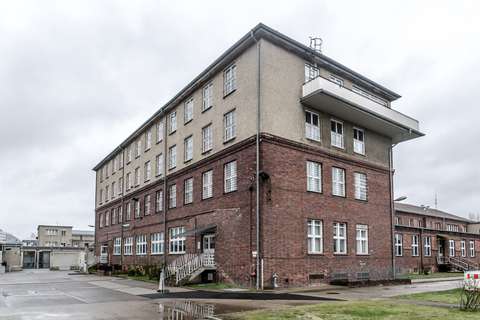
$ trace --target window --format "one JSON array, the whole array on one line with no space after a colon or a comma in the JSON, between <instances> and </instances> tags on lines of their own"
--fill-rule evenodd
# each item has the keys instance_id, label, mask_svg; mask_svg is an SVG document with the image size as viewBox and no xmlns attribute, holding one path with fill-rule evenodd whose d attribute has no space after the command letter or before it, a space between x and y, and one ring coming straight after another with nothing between
<instances>
[{"instance_id":1,"label":"window","mask_svg":"<svg viewBox=\"0 0 480 320\"><path fill-rule=\"evenodd\" d=\"M187 123L192 120L193 120L193 98L191 98L185 102L185 123Z\"/></svg>"},{"instance_id":2,"label":"window","mask_svg":"<svg viewBox=\"0 0 480 320\"><path fill-rule=\"evenodd\" d=\"M459 226L457 225L447 224L447 226L446 230L449 231L459 232Z\"/></svg>"},{"instance_id":3,"label":"window","mask_svg":"<svg viewBox=\"0 0 480 320\"><path fill-rule=\"evenodd\" d=\"M116 182L114 182L116 181L112 182L111 193L111 198L114 198L116 194Z\"/></svg>"},{"instance_id":4,"label":"window","mask_svg":"<svg viewBox=\"0 0 480 320\"><path fill-rule=\"evenodd\" d=\"M205 172L204 172L202 176L203 180L203 191L202 198L205 199L212 197L213 186L212 181L212 170L209 171Z\"/></svg>"},{"instance_id":5,"label":"window","mask_svg":"<svg viewBox=\"0 0 480 320\"><path fill-rule=\"evenodd\" d=\"M336 77L337 76L331 75L330 77L330 81L339 85L339 86L343 86L343 80Z\"/></svg>"},{"instance_id":6,"label":"window","mask_svg":"<svg viewBox=\"0 0 480 320\"><path fill-rule=\"evenodd\" d=\"M193 136L189 136L191 137L186 138L184 143L185 151L185 163L193 158Z\"/></svg>"},{"instance_id":7,"label":"window","mask_svg":"<svg viewBox=\"0 0 480 320\"><path fill-rule=\"evenodd\" d=\"M164 253L164 233L162 232L158 233L155 233L151 234L151 254L160 254Z\"/></svg>"},{"instance_id":8,"label":"window","mask_svg":"<svg viewBox=\"0 0 480 320\"><path fill-rule=\"evenodd\" d=\"M45 244L45 246L49 246L52 247L57 246L57 242L46 241Z\"/></svg>"},{"instance_id":9,"label":"window","mask_svg":"<svg viewBox=\"0 0 480 320\"><path fill-rule=\"evenodd\" d=\"M212 149L212 125L210 124L202 129L203 146L202 149L203 152L206 152Z\"/></svg>"},{"instance_id":10,"label":"window","mask_svg":"<svg viewBox=\"0 0 480 320\"><path fill-rule=\"evenodd\" d=\"M169 187L169 208L175 208L176 206L176 185L173 185Z\"/></svg>"},{"instance_id":11,"label":"window","mask_svg":"<svg viewBox=\"0 0 480 320\"><path fill-rule=\"evenodd\" d=\"M435 229L439 229L440 231L441 227L441 223L437 222L435 222Z\"/></svg>"},{"instance_id":12,"label":"window","mask_svg":"<svg viewBox=\"0 0 480 320\"><path fill-rule=\"evenodd\" d=\"M412 235L412 256L418 256L419 254L418 239L418 235Z\"/></svg>"},{"instance_id":13,"label":"window","mask_svg":"<svg viewBox=\"0 0 480 320\"><path fill-rule=\"evenodd\" d=\"M136 254L139 255L145 255L147 252L147 244L146 235L140 235L136 237Z\"/></svg>"},{"instance_id":14,"label":"window","mask_svg":"<svg viewBox=\"0 0 480 320\"><path fill-rule=\"evenodd\" d=\"M419 220L417 222L417 227L421 228L422 226L422 222L423 221Z\"/></svg>"},{"instance_id":15,"label":"window","mask_svg":"<svg viewBox=\"0 0 480 320\"><path fill-rule=\"evenodd\" d=\"M402 256L403 254L403 249L402 238L402 234L395 234L395 252L396 256Z\"/></svg>"},{"instance_id":16,"label":"window","mask_svg":"<svg viewBox=\"0 0 480 320\"><path fill-rule=\"evenodd\" d=\"M123 193L123 177L120 177L119 180L119 184L118 193L119 195Z\"/></svg>"},{"instance_id":17,"label":"window","mask_svg":"<svg viewBox=\"0 0 480 320\"><path fill-rule=\"evenodd\" d=\"M174 146L169 149L169 169L175 168L176 166L176 146Z\"/></svg>"},{"instance_id":18,"label":"window","mask_svg":"<svg viewBox=\"0 0 480 320\"><path fill-rule=\"evenodd\" d=\"M56 229L45 229L45 235L50 236L57 236L58 234L58 230Z\"/></svg>"},{"instance_id":19,"label":"window","mask_svg":"<svg viewBox=\"0 0 480 320\"><path fill-rule=\"evenodd\" d=\"M149 160L148 162L146 162L144 166L145 176L145 182L150 180L150 174L151 164Z\"/></svg>"},{"instance_id":20,"label":"window","mask_svg":"<svg viewBox=\"0 0 480 320\"><path fill-rule=\"evenodd\" d=\"M123 206L119 206L118 209L118 221L121 225L123 222Z\"/></svg>"},{"instance_id":21,"label":"window","mask_svg":"<svg viewBox=\"0 0 480 320\"><path fill-rule=\"evenodd\" d=\"M310 111L306 111L306 136L308 139L312 139L318 141L320 141L320 130L319 119L319 115L311 112Z\"/></svg>"},{"instance_id":22,"label":"window","mask_svg":"<svg viewBox=\"0 0 480 320\"><path fill-rule=\"evenodd\" d=\"M140 212L140 201L135 200L134 203L134 211L135 209L134 216L135 218L139 218Z\"/></svg>"},{"instance_id":23,"label":"window","mask_svg":"<svg viewBox=\"0 0 480 320\"><path fill-rule=\"evenodd\" d=\"M149 131L145 133L145 151L149 150L151 147L151 132L149 129Z\"/></svg>"},{"instance_id":24,"label":"window","mask_svg":"<svg viewBox=\"0 0 480 320\"><path fill-rule=\"evenodd\" d=\"M124 238L124 255L132 255L133 239L133 237L126 237L128 238Z\"/></svg>"},{"instance_id":25,"label":"window","mask_svg":"<svg viewBox=\"0 0 480 320\"><path fill-rule=\"evenodd\" d=\"M106 166L106 178L109 178L110 166L110 162L108 162Z\"/></svg>"},{"instance_id":26,"label":"window","mask_svg":"<svg viewBox=\"0 0 480 320\"><path fill-rule=\"evenodd\" d=\"M174 133L177 129L177 114L176 110L171 113L170 114L170 133Z\"/></svg>"},{"instance_id":27,"label":"window","mask_svg":"<svg viewBox=\"0 0 480 320\"><path fill-rule=\"evenodd\" d=\"M413 220L412 219L408 219L408 226L413 226Z\"/></svg>"},{"instance_id":28,"label":"window","mask_svg":"<svg viewBox=\"0 0 480 320\"><path fill-rule=\"evenodd\" d=\"M64 237L66 236L66 230L62 230L61 232L61 236Z\"/></svg>"},{"instance_id":29,"label":"window","mask_svg":"<svg viewBox=\"0 0 480 320\"><path fill-rule=\"evenodd\" d=\"M307 190L310 191L321 192L321 164L315 162L307 161Z\"/></svg>"},{"instance_id":30,"label":"window","mask_svg":"<svg viewBox=\"0 0 480 320\"><path fill-rule=\"evenodd\" d=\"M106 186L105 191L105 200L108 201L109 199L110 194L109 193L109 186Z\"/></svg>"},{"instance_id":31,"label":"window","mask_svg":"<svg viewBox=\"0 0 480 320\"><path fill-rule=\"evenodd\" d=\"M121 237L115 237L114 240L114 250L113 254L116 255L121 255Z\"/></svg>"},{"instance_id":32,"label":"window","mask_svg":"<svg viewBox=\"0 0 480 320\"><path fill-rule=\"evenodd\" d=\"M140 156L141 152L141 139L138 139L136 142L136 151L135 156L138 157Z\"/></svg>"},{"instance_id":33,"label":"window","mask_svg":"<svg viewBox=\"0 0 480 320\"><path fill-rule=\"evenodd\" d=\"M163 121L162 121L158 123L156 127L157 131L156 141L157 143L162 141L163 139Z\"/></svg>"},{"instance_id":34,"label":"window","mask_svg":"<svg viewBox=\"0 0 480 320\"><path fill-rule=\"evenodd\" d=\"M156 156L156 176L161 175L163 172L163 155L161 154Z\"/></svg>"},{"instance_id":35,"label":"window","mask_svg":"<svg viewBox=\"0 0 480 320\"><path fill-rule=\"evenodd\" d=\"M156 202L155 204L156 208L156 212L161 212L163 209L163 192L162 190L158 190L157 192L156 190Z\"/></svg>"},{"instance_id":36,"label":"window","mask_svg":"<svg viewBox=\"0 0 480 320\"><path fill-rule=\"evenodd\" d=\"M463 240L459 243L461 243L461 255L462 257L466 257L467 253L466 255L466 244L465 240Z\"/></svg>"},{"instance_id":37,"label":"window","mask_svg":"<svg viewBox=\"0 0 480 320\"><path fill-rule=\"evenodd\" d=\"M116 212L114 207L111 212L111 225L114 225L116 222Z\"/></svg>"},{"instance_id":38,"label":"window","mask_svg":"<svg viewBox=\"0 0 480 320\"><path fill-rule=\"evenodd\" d=\"M315 67L309 64L305 64L305 82L307 82L314 79L319 76L319 70Z\"/></svg>"},{"instance_id":39,"label":"window","mask_svg":"<svg viewBox=\"0 0 480 320\"><path fill-rule=\"evenodd\" d=\"M109 217L110 215L108 209L105 213L105 226L107 227L109 224Z\"/></svg>"},{"instance_id":40,"label":"window","mask_svg":"<svg viewBox=\"0 0 480 320\"><path fill-rule=\"evenodd\" d=\"M203 92L203 112L213 106L213 96L212 83L211 83L204 87Z\"/></svg>"},{"instance_id":41,"label":"window","mask_svg":"<svg viewBox=\"0 0 480 320\"><path fill-rule=\"evenodd\" d=\"M357 225L356 228L356 232L357 250L357 254L368 254L368 226L366 225Z\"/></svg>"},{"instance_id":42,"label":"window","mask_svg":"<svg viewBox=\"0 0 480 320\"><path fill-rule=\"evenodd\" d=\"M121 152L119 155L119 169L122 169L124 165L124 152Z\"/></svg>"},{"instance_id":43,"label":"window","mask_svg":"<svg viewBox=\"0 0 480 320\"><path fill-rule=\"evenodd\" d=\"M131 173L129 173L131 172L127 173L126 178L126 187L128 191L131 187Z\"/></svg>"},{"instance_id":44,"label":"window","mask_svg":"<svg viewBox=\"0 0 480 320\"><path fill-rule=\"evenodd\" d=\"M354 87L353 86L352 91L364 97L377 103L386 107L387 105L388 104L384 101L362 90L358 88Z\"/></svg>"},{"instance_id":45,"label":"window","mask_svg":"<svg viewBox=\"0 0 480 320\"><path fill-rule=\"evenodd\" d=\"M224 129L225 127L224 134L224 141L226 142L236 137L236 110L233 110L225 115L224 118Z\"/></svg>"},{"instance_id":46,"label":"window","mask_svg":"<svg viewBox=\"0 0 480 320\"><path fill-rule=\"evenodd\" d=\"M135 169L135 186L138 186L140 183L140 167L139 167Z\"/></svg>"},{"instance_id":47,"label":"window","mask_svg":"<svg viewBox=\"0 0 480 320\"><path fill-rule=\"evenodd\" d=\"M234 191L238 190L237 189L237 174L236 161L235 161L225 164L224 169L224 192L226 193Z\"/></svg>"},{"instance_id":48,"label":"window","mask_svg":"<svg viewBox=\"0 0 480 320\"><path fill-rule=\"evenodd\" d=\"M308 253L322 253L323 251L323 228L322 221L320 220L308 220Z\"/></svg>"},{"instance_id":49,"label":"window","mask_svg":"<svg viewBox=\"0 0 480 320\"><path fill-rule=\"evenodd\" d=\"M472 239L470 242L470 257L475 257L475 243Z\"/></svg>"},{"instance_id":50,"label":"window","mask_svg":"<svg viewBox=\"0 0 480 320\"><path fill-rule=\"evenodd\" d=\"M169 241L170 245L170 253L184 253L185 251L185 237L179 237L178 235L185 232L185 227L179 227L175 228L171 228L170 231L170 237Z\"/></svg>"},{"instance_id":51,"label":"window","mask_svg":"<svg viewBox=\"0 0 480 320\"><path fill-rule=\"evenodd\" d=\"M361 154L365 154L364 137L364 131L356 128L354 128L354 152L357 153Z\"/></svg>"},{"instance_id":52,"label":"window","mask_svg":"<svg viewBox=\"0 0 480 320\"><path fill-rule=\"evenodd\" d=\"M333 185L332 193L333 195L345 197L345 169L335 168L336 167L332 168L332 187Z\"/></svg>"},{"instance_id":53,"label":"window","mask_svg":"<svg viewBox=\"0 0 480 320\"><path fill-rule=\"evenodd\" d=\"M424 243L425 251L425 256L431 256L431 237L429 236L425 236L424 241L425 239L425 245Z\"/></svg>"},{"instance_id":54,"label":"window","mask_svg":"<svg viewBox=\"0 0 480 320\"><path fill-rule=\"evenodd\" d=\"M366 174L358 173L357 172L354 174L355 182L355 199L362 200L367 200L367 181Z\"/></svg>"},{"instance_id":55,"label":"window","mask_svg":"<svg viewBox=\"0 0 480 320\"><path fill-rule=\"evenodd\" d=\"M193 178L188 178L190 179L186 179L184 183L184 190L185 200L184 198L185 204L193 203Z\"/></svg>"},{"instance_id":56,"label":"window","mask_svg":"<svg viewBox=\"0 0 480 320\"><path fill-rule=\"evenodd\" d=\"M117 163L117 158L115 157L112 161L112 174L116 173Z\"/></svg>"},{"instance_id":57,"label":"window","mask_svg":"<svg viewBox=\"0 0 480 320\"><path fill-rule=\"evenodd\" d=\"M455 256L455 247L454 240L449 240L449 256L451 257Z\"/></svg>"},{"instance_id":58,"label":"window","mask_svg":"<svg viewBox=\"0 0 480 320\"><path fill-rule=\"evenodd\" d=\"M130 145L127 149L127 164L131 162L132 158L132 149Z\"/></svg>"},{"instance_id":59,"label":"window","mask_svg":"<svg viewBox=\"0 0 480 320\"><path fill-rule=\"evenodd\" d=\"M150 201L151 197L150 194L149 194L145 196L144 205L144 215L150 215Z\"/></svg>"},{"instance_id":60,"label":"window","mask_svg":"<svg viewBox=\"0 0 480 320\"><path fill-rule=\"evenodd\" d=\"M225 69L224 76L224 96L225 96L237 89L236 88L236 67L237 66L233 65L226 70Z\"/></svg>"},{"instance_id":61,"label":"window","mask_svg":"<svg viewBox=\"0 0 480 320\"><path fill-rule=\"evenodd\" d=\"M336 222L334 224L334 253L345 253L347 252L346 243L346 223L342 223Z\"/></svg>"},{"instance_id":62,"label":"window","mask_svg":"<svg viewBox=\"0 0 480 320\"><path fill-rule=\"evenodd\" d=\"M103 203L103 189L101 189L100 192L100 204Z\"/></svg>"},{"instance_id":63,"label":"window","mask_svg":"<svg viewBox=\"0 0 480 320\"><path fill-rule=\"evenodd\" d=\"M103 226L103 213L100 213L99 220L99 228L102 228Z\"/></svg>"},{"instance_id":64,"label":"window","mask_svg":"<svg viewBox=\"0 0 480 320\"><path fill-rule=\"evenodd\" d=\"M401 218L400 217L396 217L396 225L401 225Z\"/></svg>"},{"instance_id":65,"label":"window","mask_svg":"<svg viewBox=\"0 0 480 320\"><path fill-rule=\"evenodd\" d=\"M131 203L129 203L131 202L127 203L126 212L126 218L127 222L129 220L131 220Z\"/></svg>"},{"instance_id":66,"label":"window","mask_svg":"<svg viewBox=\"0 0 480 320\"><path fill-rule=\"evenodd\" d=\"M335 147L342 148L344 147L343 138L343 123L339 122L335 120L331 120L331 145Z\"/></svg>"},{"instance_id":67,"label":"window","mask_svg":"<svg viewBox=\"0 0 480 320\"><path fill-rule=\"evenodd\" d=\"M100 170L100 182L104 181L103 180L104 175L105 167L101 167L103 168Z\"/></svg>"}]
</instances>

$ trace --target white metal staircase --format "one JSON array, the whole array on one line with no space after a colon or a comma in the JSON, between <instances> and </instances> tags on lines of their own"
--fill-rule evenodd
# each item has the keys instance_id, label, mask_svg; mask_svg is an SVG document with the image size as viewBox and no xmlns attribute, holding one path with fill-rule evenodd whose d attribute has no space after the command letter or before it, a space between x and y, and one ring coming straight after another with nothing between
<instances>
[{"instance_id":1,"label":"white metal staircase","mask_svg":"<svg viewBox=\"0 0 480 320\"><path fill-rule=\"evenodd\" d=\"M215 258L213 253L202 253L198 254L186 254L176 259L166 266L166 271L165 278L173 280L177 286L180 282L188 277L187 281L197 276L206 270L216 270L215 263Z\"/></svg>"},{"instance_id":2,"label":"white metal staircase","mask_svg":"<svg viewBox=\"0 0 480 320\"><path fill-rule=\"evenodd\" d=\"M437 257L437 264L440 265L448 265L462 271L477 270L479 270L479 265L477 262L461 257Z\"/></svg>"}]
</instances>

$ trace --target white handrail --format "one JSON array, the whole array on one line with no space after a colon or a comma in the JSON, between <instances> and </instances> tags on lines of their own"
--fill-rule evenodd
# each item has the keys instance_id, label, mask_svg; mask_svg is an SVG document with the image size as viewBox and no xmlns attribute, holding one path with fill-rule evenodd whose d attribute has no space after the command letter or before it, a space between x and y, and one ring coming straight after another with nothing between
<instances>
[{"instance_id":1,"label":"white handrail","mask_svg":"<svg viewBox=\"0 0 480 320\"><path fill-rule=\"evenodd\" d=\"M174 274L175 274L176 283L178 284L181 280L190 275L198 269L203 266L214 266L215 264L214 253L201 253L199 254L186 254L178 258L170 263L166 268L166 278Z\"/></svg>"}]
</instances>

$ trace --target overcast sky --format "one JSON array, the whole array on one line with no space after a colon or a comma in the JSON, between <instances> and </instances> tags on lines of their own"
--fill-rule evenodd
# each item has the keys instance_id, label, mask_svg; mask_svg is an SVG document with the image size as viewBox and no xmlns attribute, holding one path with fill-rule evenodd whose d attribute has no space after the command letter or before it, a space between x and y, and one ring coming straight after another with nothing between
<instances>
[{"instance_id":1,"label":"overcast sky","mask_svg":"<svg viewBox=\"0 0 480 320\"><path fill-rule=\"evenodd\" d=\"M300 1L118 1L24 1L0 0L0 228L22 238L28 237L40 224L69 225L86 231L94 221L94 190L95 176L92 168L147 119L227 49L260 22L308 46L310 36L322 37L324 54L403 96L392 104L393 108L418 120L425 137L395 146L395 196L408 196L407 203L435 207L435 191L438 198L438 209L465 217L470 213L479 213L480 179L479 161L480 111L477 107L480 101L480 18L480 1Z\"/></svg>"}]
</instances>

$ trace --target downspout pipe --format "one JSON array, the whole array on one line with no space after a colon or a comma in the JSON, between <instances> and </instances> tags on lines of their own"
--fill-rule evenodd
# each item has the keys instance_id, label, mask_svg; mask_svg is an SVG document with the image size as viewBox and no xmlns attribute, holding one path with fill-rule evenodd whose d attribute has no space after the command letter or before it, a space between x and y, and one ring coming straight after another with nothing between
<instances>
[{"instance_id":1,"label":"downspout pipe","mask_svg":"<svg viewBox=\"0 0 480 320\"><path fill-rule=\"evenodd\" d=\"M125 174L125 157L124 150L121 146L117 147L121 150L122 162L122 186L121 184L122 191L121 202L122 214L122 218L120 222L121 232L121 239L120 250L121 248L120 257L120 266L123 271L123 253L124 255L123 243L124 239L123 238L123 232L124 226L123 228L124 218L124 199L125 187L124 189L125 182L125 178L124 180Z\"/></svg>"},{"instance_id":2,"label":"downspout pipe","mask_svg":"<svg viewBox=\"0 0 480 320\"><path fill-rule=\"evenodd\" d=\"M259 223L259 215L260 207L259 203L260 199L259 184L259 175L260 167L259 163L260 159L259 146L260 122L260 45L258 41L254 36L253 30L251 30L251 38L256 42L257 60L257 84L256 119L256 238L257 262L256 260L257 270L256 289L258 290L260 287L260 278L264 276L259 272L260 258L260 245L259 238L260 234Z\"/></svg>"},{"instance_id":3,"label":"downspout pipe","mask_svg":"<svg viewBox=\"0 0 480 320\"><path fill-rule=\"evenodd\" d=\"M166 232L166 212L167 208L166 203L166 199L167 189L166 191L167 183L167 164L166 166L167 160L167 126L166 117L162 108L160 112L163 118L163 124L164 122L163 129L164 129L163 136L164 143L163 164L163 169L162 167L164 177L163 178L163 192L162 197L163 197L162 201L163 213L163 232L164 238L163 259L163 263L166 268L166 241L167 237Z\"/></svg>"}]
</instances>

